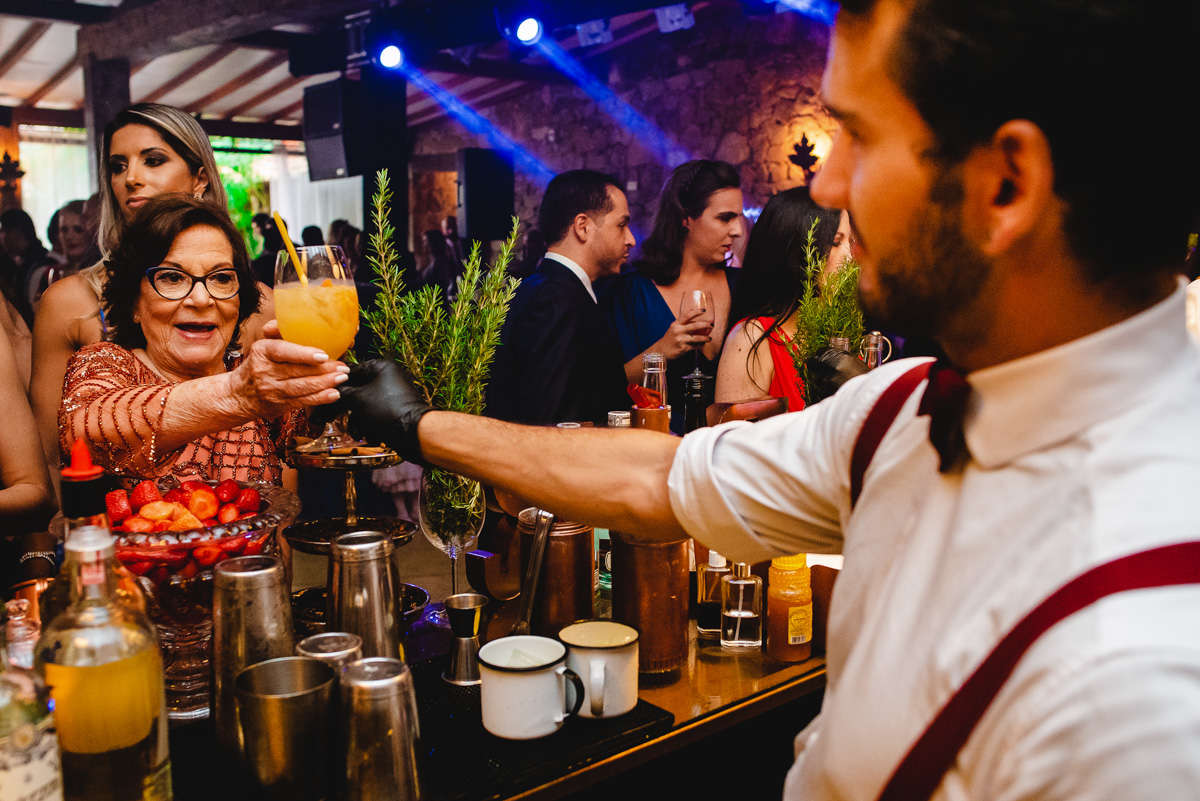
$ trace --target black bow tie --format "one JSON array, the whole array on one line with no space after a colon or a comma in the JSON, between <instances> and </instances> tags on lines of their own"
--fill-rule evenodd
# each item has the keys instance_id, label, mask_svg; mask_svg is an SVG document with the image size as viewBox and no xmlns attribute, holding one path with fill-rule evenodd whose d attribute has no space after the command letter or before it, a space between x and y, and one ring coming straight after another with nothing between
<instances>
[{"instance_id":1,"label":"black bow tie","mask_svg":"<svg viewBox=\"0 0 1200 801\"><path fill-rule=\"evenodd\" d=\"M929 435L931 443L939 454L939 472L947 472L953 469L966 454L967 450L962 426L967 403L971 389L963 374L945 362L939 361L931 367L928 377L928 384L920 403L917 415L930 415L931 421Z\"/></svg>"}]
</instances>

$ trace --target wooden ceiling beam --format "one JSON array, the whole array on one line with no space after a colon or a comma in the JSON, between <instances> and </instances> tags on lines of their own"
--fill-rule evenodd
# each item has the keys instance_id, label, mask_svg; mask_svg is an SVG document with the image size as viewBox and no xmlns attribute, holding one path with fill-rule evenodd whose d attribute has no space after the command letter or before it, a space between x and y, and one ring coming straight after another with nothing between
<instances>
[{"instance_id":1,"label":"wooden ceiling beam","mask_svg":"<svg viewBox=\"0 0 1200 801\"><path fill-rule=\"evenodd\" d=\"M218 119L205 119L201 118L197 121L209 135L278 140L298 140L302 138L299 126L267 123L241 122ZM50 109L23 106L12 109L14 124L41 125L76 128L84 128L84 116L82 110L70 109Z\"/></svg>"},{"instance_id":2,"label":"wooden ceiling beam","mask_svg":"<svg viewBox=\"0 0 1200 801\"><path fill-rule=\"evenodd\" d=\"M102 22L110 18L114 10L109 7L78 3L71 0L4 0L0 5L0 15L21 17L50 22L62 22L78 24L86 24Z\"/></svg>"},{"instance_id":3,"label":"wooden ceiling beam","mask_svg":"<svg viewBox=\"0 0 1200 801\"><path fill-rule=\"evenodd\" d=\"M291 76L246 100L233 109L225 113L224 119L229 120L245 114L269 99L290 89L304 80L308 76L302 77Z\"/></svg>"},{"instance_id":4,"label":"wooden ceiling beam","mask_svg":"<svg viewBox=\"0 0 1200 801\"><path fill-rule=\"evenodd\" d=\"M50 22L33 21L7 51L0 58L0 77L7 73L49 30L51 26Z\"/></svg>"},{"instance_id":5,"label":"wooden ceiling beam","mask_svg":"<svg viewBox=\"0 0 1200 801\"><path fill-rule=\"evenodd\" d=\"M214 103L245 86L250 82L263 75L288 62L288 53L274 53L261 60L251 67L226 83L218 87L206 95L184 106L185 110L194 113L203 113Z\"/></svg>"},{"instance_id":6,"label":"wooden ceiling beam","mask_svg":"<svg viewBox=\"0 0 1200 801\"><path fill-rule=\"evenodd\" d=\"M286 119L296 112L301 111L303 107L303 97L301 99L271 114L269 121L273 123L282 119Z\"/></svg>"},{"instance_id":7,"label":"wooden ceiling beam","mask_svg":"<svg viewBox=\"0 0 1200 801\"><path fill-rule=\"evenodd\" d=\"M237 45L225 44L217 47L164 83L135 102L155 102L180 86L195 78L215 65L237 50Z\"/></svg>"},{"instance_id":8,"label":"wooden ceiling beam","mask_svg":"<svg viewBox=\"0 0 1200 801\"><path fill-rule=\"evenodd\" d=\"M80 68L80 62L78 56L74 56L50 78L24 99L23 105L34 106L49 94L71 75L76 70Z\"/></svg>"},{"instance_id":9,"label":"wooden ceiling beam","mask_svg":"<svg viewBox=\"0 0 1200 801\"><path fill-rule=\"evenodd\" d=\"M361 10L369 5L369 0L206 0L202 4L191 0L158 0L145 6L120 9L105 21L82 26L77 33L80 55L94 54L98 59L123 58L149 58L208 44L224 43L287 23L300 23L337 17L347 12Z\"/></svg>"}]
</instances>

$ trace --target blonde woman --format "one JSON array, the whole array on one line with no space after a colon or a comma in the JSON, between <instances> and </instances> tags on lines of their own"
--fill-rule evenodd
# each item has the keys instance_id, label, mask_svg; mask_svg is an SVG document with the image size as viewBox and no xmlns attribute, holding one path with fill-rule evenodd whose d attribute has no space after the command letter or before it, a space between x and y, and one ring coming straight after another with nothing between
<instances>
[{"instance_id":1,"label":"blonde woman","mask_svg":"<svg viewBox=\"0 0 1200 801\"><path fill-rule=\"evenodd\" d=\"M164 104L138 103L121 110L105 129L101 157L101 211L98 237L100 249L106 260L115 249L136 212L152 197L173 192L209 201L223 211L228 204L208 138L196 120L184 111ZM31 398L42 444L50 465L58 464L58 415L64 375L71 356L82 347L107 339L109 328L101 302L106 278L103 260L50 286L38 304L33 335L33 364ZM262 298L258 313L245 323L240 344L245 348L258 337L263 323L274 315L270 290L260 286Z\"/></svg>"}]
</instances>

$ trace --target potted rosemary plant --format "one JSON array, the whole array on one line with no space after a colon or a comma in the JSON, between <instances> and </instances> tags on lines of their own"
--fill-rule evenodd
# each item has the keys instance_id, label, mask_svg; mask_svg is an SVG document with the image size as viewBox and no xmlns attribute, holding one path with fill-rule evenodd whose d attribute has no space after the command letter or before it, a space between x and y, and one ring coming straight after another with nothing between
<instances>
[{"instance_id":1,"label":"potted rosemary plant","mask_svg":"<svg viewBox=\"0 0 1200 801\"><path fill-rule=\"evenodd\" d=\"M373 226L367 258L376 271L379 290L372 308L363 314L364 321L377 338L380 354L405 366L428 404L436 409L481 414L484 409L488 376L508 309L519 282L508 274L518 237L518 221L514 217L511 231L490 267L483 266L480 242L473 243L462 274L457 280L457 297L449 303L442 288L431 284L408 292L392 225L388 222L392 195L387 170L377 172L371 212ZM426 470L422 481L418 523L427 539L451 558L453 592L458 592L457 561L463 551L472 547L484 520L484 492L478 481L434 467Z\"/></svg>"},{"instance_id":2,"label":"potted rosemary plant","mask_svg":"<svg viewBox=\"0 0 1200 801\"><path fill-rule=\"evenodd\" d=\"M854 351L863 335L863 316L858 301L857 291L860 267L855 260L849 259L827 276L822 287L821 275L825 262L825 254L820 252L815 243L816 220L806 233L805 250L805 282L795 315L796 331L788 346L802 381L806 406L823 398L814 394L817 376L810 374L811 359L835 337L846 338Z\"/></svg>"}]
</instances>

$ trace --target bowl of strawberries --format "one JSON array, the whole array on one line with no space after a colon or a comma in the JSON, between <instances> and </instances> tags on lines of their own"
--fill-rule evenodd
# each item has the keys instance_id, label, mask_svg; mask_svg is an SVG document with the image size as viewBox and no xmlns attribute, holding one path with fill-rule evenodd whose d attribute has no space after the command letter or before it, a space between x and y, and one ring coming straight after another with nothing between
<instances>
[{"instance_id":1,"label":"bowl of strawberries","mask_svg":"<svg viewBox=\"0 0 1200 801\"><path fill-rule=\"evenodd\" d=\"M291 523L299 512L300 502L294 493L273 485L233 481L209 482L165 477L156 481L147 480L107 493L104 500L116 542L116 558L137 577L146 594L148 614L158 629L163 652L169 714L176 719L203 717L208 711L209 649L212 627L213 567L222 560L236 556L278 552L279 533Z\"/></svg>"}]
</instances>

